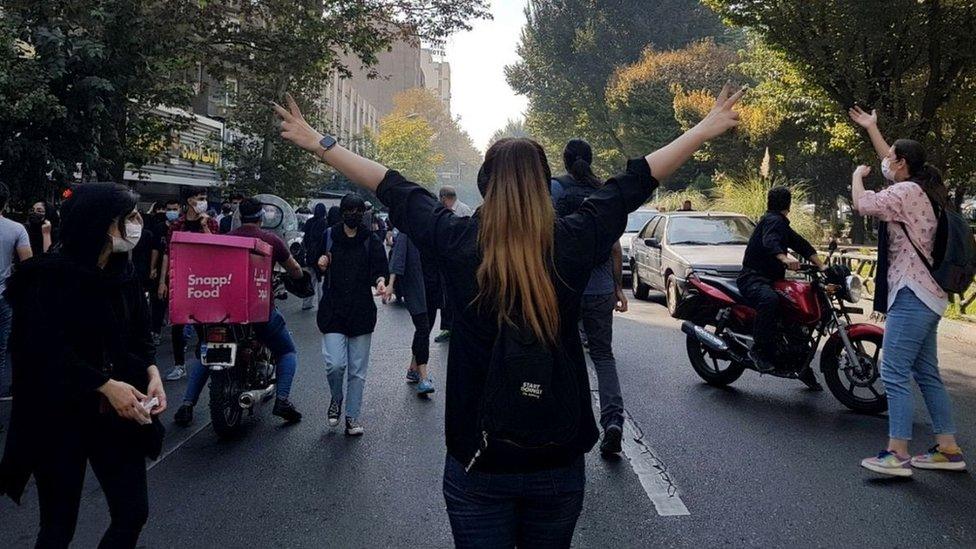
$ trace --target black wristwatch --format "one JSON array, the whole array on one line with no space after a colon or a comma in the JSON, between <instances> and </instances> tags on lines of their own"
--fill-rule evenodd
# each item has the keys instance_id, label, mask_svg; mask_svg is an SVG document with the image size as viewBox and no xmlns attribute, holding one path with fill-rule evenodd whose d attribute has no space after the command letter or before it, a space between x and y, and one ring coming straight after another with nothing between
<instances>
[{"instance_id":1,"label":"black wristwatch","mask_svg":"<svg viewBox=\"0 0 976 549\"><path fill-rule=\"evenodd\" d=\"M336 138L330 135L325 135L319 142L320 146L327 152L337 145L338 142Z\"/></svg>"}]
</instances>

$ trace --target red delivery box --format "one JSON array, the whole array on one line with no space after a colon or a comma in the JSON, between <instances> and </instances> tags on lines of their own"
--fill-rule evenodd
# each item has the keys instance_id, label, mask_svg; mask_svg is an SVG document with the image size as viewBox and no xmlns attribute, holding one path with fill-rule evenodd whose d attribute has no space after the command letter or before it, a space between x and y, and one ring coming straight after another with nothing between
<instances>
[{"instance_id":1,"label":"red delivery box","mask_svg":"<svg viewBox=\"0 0 976 549\"><path fill-rule=\"evenodd\" d=\"M271 308L272 249L268 244L256 238L184 232L174 232L169 247L170 320L172 324L227 323L242 324L268 322Z\"/></svg>"}]
</instances>

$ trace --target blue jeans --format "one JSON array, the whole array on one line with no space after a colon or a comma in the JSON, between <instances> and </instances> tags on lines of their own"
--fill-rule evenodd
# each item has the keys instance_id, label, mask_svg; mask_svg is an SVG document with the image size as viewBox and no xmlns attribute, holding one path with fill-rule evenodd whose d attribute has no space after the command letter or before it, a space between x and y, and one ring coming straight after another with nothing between
<instances>
[{"instance_id":1,"label":"blue jeans","mask_svg":"<svg viewBox=\"0 0 976 549\"><path fill-rule=\"evenodd\" d=\"M0 395L5 395L11 390L11 379L10 360L8 343L12 325L12 308L4 297L0 296Z\"/></svg>"},{"instance_id":2,"label":"blue jeans","mask_svg":"<svg viewBox=\"0 0 976 549\"><path fill-rule=\"evenodd\" d=\"M921 391L936 434L955 434L955 428L952 417L950 400L939 373L937 349L937 330L941 316L930 309L908 288L901 288L888 312L882 350L880 373L885 386L889 408L889 438L907 440L912 439L913 415L913 396L910 381L913 376Z\"/></svg>"},{"instance_id":3,"label":"blue jeans","mask_svg":"<svg viewBox=\"0 0 976 549\"><path fill-rule=\"evenodd\" d=\"M577 521L581 512L584 497L585 479L584 459L581 455L576 463L568 467L523 474L492 474L475 471L465 472L463 465L449 455L446 459L443 483L443 490L455 544L459 548L564 548L570 546Z\"/></svg>"},{"instance_id":4,"label":"blue jeans","mask_svg":"<svg viewBox=\"0 0 976 549\"><path fill-rule=\"evenodd\" d=\"M323 335L322 344L322 352L326 365L327 377L333 401L345 401L346 418L351 419L359 418L368 366L371 341L371 333L351 338L339 333L329 333ZM347 378L345 396L343 398L343 388L344 378Z\"/></svg>"},{"instance_id":5,"label":"blue jeans","mask_svg":"<svg viewBox=\"0 0 976 549\"><path fill-rule=\"evenodd\" d=\"M256 324L254 328L257 339L267 346L276 360L277 366L277 385L276 390L277 398L284 400L288 399L298 363L296 349L283 317L277 309L273 309L267 323ZM183 401L195 405L206 384L210 371L198 361L190 366L187 386Z\"/></svg>"}]
</instances>

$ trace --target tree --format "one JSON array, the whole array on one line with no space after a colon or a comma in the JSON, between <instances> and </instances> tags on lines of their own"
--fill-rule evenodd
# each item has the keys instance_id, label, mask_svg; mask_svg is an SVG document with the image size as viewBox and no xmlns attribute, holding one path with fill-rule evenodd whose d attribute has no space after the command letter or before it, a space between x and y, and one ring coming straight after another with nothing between
<instances>
[{"instance_id":1,"label":"tree","mask_svg":"<svg viewBox=\"0 0 976 549\"><path fill-rule=\"evenodd\" d=\"M481 163L481 156L469 134L461 128L459 119L452 118L441 100L426 88L415 88L400 93L394 99L394 112L402 116L418 117L426 121L434 131L433 142L434 149L443 157L441 164L436 167L436 184L441 185L450 184L456 186L459 192L466 198L473 198L472 193L477 196L476 176Z\"/></svg>"},{"instance_id":2,"label":"tree","mask_svg":"<svg viewBox=\"0 0 976 549\"><path fill-rule=\"evenodd\" d=\"M282 97L287 90L307 103L321 104L325 84L335 72L345 76L350 74L341 54L350 54L368 67L376 63L376 54L398 41L438 43L455 31L469 28L468 20L489 17L485 0L461 0L450 2L435 0L376 0L352 3L344 0L268 0L260 2L241 2L234 0L213 0L205 6L207 24L203 33L211 52L208 70L219 82L231 76L236 79L240 90L235 99L236 106L229 115L228 122L238 133L250 137L229 148L227 158L234 166L228 176L239 186L279 193L287 197L303 196L319 183L321 176L311 158L292 147L276 146L278 139L274 117L268 107L268 100ZM310 123L323 123L316 115L320 110L306 106Z\"/></svg>"},{"instance_id":3,"label":"tree","mask_svg":"<svg viewBox=\"0 0 976 549\"><path fill-rule=\"evenodd\" d=\"M504 138L532 138L531 134L524 120L520 119L514 120L509 118L504 126L495 131L491 137L489 142L489 146Z\"/></svg>"},{"instance_id":4,"label":"tree","mask_svg":"<svg viewBox=\"0 0 976 549\"><path fill-rule=\"evenodd\" d=\"M635 2L631 0L530 0L526 9L527 20L518 50L520 61L505 70L508 82L516 92L528 96L530 104L527 123L532 132L548 150L560 149L568 138L583 136L594 145L599 167L611 161L618 162L627 152L626 147L619 137L605 97L607 85L618 66L636 61L647 45L662 49L676 48L703 37L719 35L725 32L719 19L702 7L697 0L666 0L654 2Z\"/></svg>"},{"instance_id":5,"label":"tree","mask_svg":"<svg viewBox=\"0 0 976 549\"><path fill-rule=\"evenodd\" d=\"M193 50L192 29L196 2L189 0L158 2L146 0L5 0L0 3L3 57L0 79L0 174L23 198L47 195L53 188L74 179L77 170L84 181L93 179L121 181L127 166L142 166L163 151L168 134L186 120L158 117L152 110L159 105L188 105L194 91L181 75L189 65Z\"/></svg>"},{"instance_id":6,"label":"tree","mask_svg":"<svg viewBox=\"0 0 976 549\"><path fill-rule=\"evenodd\" d=\"M976 167L971 159L976 155L976 137L971 133L973 96L976 91L976 48L972 48L972 37L976 31L976 4L966 0L892 0L885 2L852 2L844 0L704 0L732 24L751 29L795 65L804 78L827 96L838 113L855 104L877 109L881 115L886 133L893 137L910 137L926 144L934 162L944 170L956 189L956 200L960 201ZM873 158L864 139L859 138L861 159Z\"/></svg>"},{"instance_id":7,"label":"tree","mask_svg":"<svg viewBox=\"0 0 976 549\"><path fill-rule=\"evenodd\" d=\"M426 120L418 116L394 112L380 120L380 128L375 140L377 160L383 164L402 173L405 177L429 188L436 186L436 168L443 162L444 156L434 148L435 131Z\"/></svg>"}]
</instances>

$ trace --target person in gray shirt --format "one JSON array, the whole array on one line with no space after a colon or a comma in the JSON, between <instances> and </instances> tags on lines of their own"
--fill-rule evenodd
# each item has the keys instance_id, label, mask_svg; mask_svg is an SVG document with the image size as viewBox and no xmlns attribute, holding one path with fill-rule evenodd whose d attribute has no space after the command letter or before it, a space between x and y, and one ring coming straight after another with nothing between
<instances>
[{"instance_id":1,"label":"person in gray shirt","mask_svg":"<svg viewBox=\"0 0 976 549\"><path fill-rule=\"evenodd\" d=\"M9 191L5 184L0 183L0 399L6 400L10 398L10 377L8 355L8 342L12 321L12 310L4 296L6 289L6 283L11 273L16 259L22 262L32 257L32 251L28 234L24 226L3 216L9 196Z\"/></svg>"},{"instance_id":2,"label":"person in gray shirt","mask_svg":"<svg viewBox=\"0 0 976 549\"><path fill-rule=\"evenodd\" d=\"M456 216L463 217L468 217L472 216L474 212L472 208L458 199L457 192L453 186L444 186L440 188L438 195L441 204L454 212Z\"/></svg>"}]
</instances>

